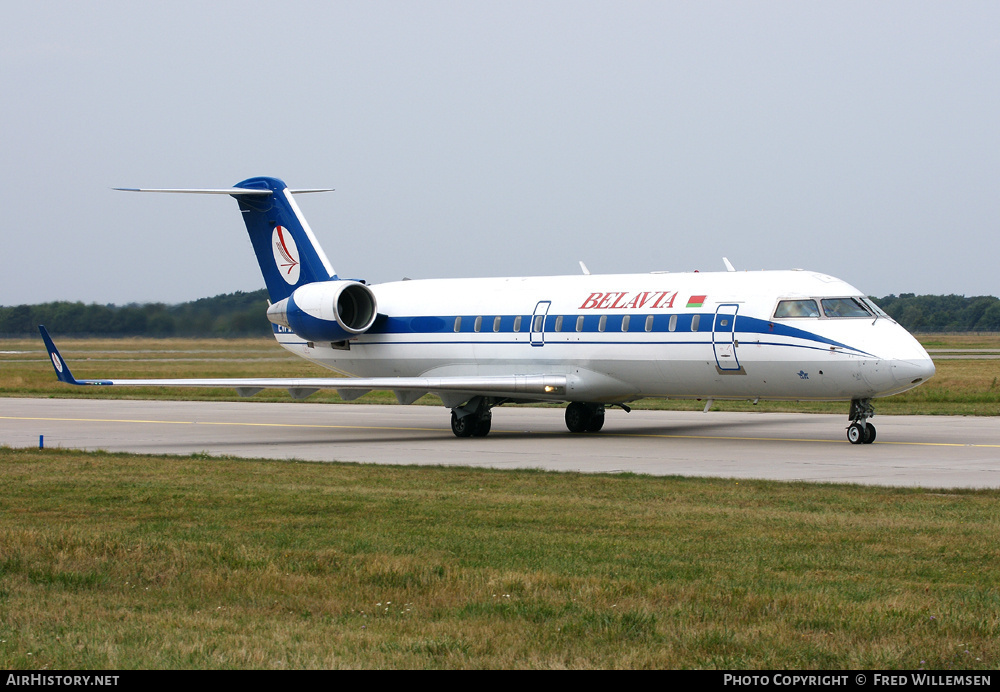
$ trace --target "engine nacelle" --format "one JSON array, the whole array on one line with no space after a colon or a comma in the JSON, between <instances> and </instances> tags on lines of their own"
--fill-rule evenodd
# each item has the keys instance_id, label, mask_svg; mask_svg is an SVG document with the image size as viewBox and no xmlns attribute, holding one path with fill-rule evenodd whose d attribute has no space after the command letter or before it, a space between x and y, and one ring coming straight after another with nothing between
<instances>
[{"instance_id":1,"label":"engine nacelle","mask_svg":"<svg viewBox=\"0 0 1000 692\"><path fill-rule=\"evenodd\" d=\"M312 283L299 287L289 297L271 305L267 311L267 317L272 323L282 325L307 341L344 341L367 331L373 324L377 316L376 298L370 288L360 282L345 280L333 280Z\"/></svg>"}]
</instances>

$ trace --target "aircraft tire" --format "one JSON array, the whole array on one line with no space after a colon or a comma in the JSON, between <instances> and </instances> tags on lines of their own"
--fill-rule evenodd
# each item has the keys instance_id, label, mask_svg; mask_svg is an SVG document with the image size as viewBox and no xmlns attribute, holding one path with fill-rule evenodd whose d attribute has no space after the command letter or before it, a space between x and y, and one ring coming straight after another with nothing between
<instances>
[{"instance_id":1,"label":"aircraft tire","mask_svg":"<svg viewBox=\"0 0 1000 692\"><path fill-rule=\"evenodd\" d=\"M472 434L473 437L486 437L489 433L491 429L491 425L492 417L491 412L487 412L484 416L475 421Z\"/></svg>"},{"instance_id":2,"label":"aircraft tire","mask_svg":"<svg viewBox=\"0 0 1000 692\"><path fill-rule=\"evenodd\" d=\"M847 434L848 440L853 444L861 444L865 442L865 428L859 423L853 423L848 427Z\"/></svg>"},{"instance_id":3,"label":"aircraft tire","mask_svg":"<svg viewBox=\"0 0 1000 692\"><path fill-rule=\"evenodd\" d=\"M451 426L454 436L461 438L470 437L474 434L476 427L476 418L471 415L460 417L452 410L451 419Z\"/></svg>"},{"instance_id":4,"label":"aircraft tire","mask_svg":"<svg viewBox=\"0 0 1000 692\"><path fill-rule=\"evenodd\" d=\"M567 407L565 414L565 422L568 429L571 433L581 433L587 431L591 416L587 405L581 402L571 402Z\"/></svg>"},{"instance_id":5,"label":"aircraft tire","mask_svg":"<svg viewBox=\"0 0 1000 692\"><path fill-rule=\"evenodd\" d=\"M876 438L876 430L874 426L870 424L866 424L863 439L863 444L870 444L874 442Z\"/></svg>"},{"instance_id":6,"label":"aircraft tire","mask_svg":"<svg viewBox=\"0 0 1000 692\"><path fill-rule=\"evenodd\" d=\"M588 432L599 432L603 427L605 420L605 415L603 411L593 413L587 425L586 430Z\"/></svg>"},{"instance_id":7,"label":"aircraft tire","mask_svg":"<svg viewBox=\"0 0 1000 692\"><path fill-rule=\"evenodd\" d=\"M565 418L566 426L571 433L598 432L603 428L605 416L603 406L596 404L591 404L580 402L571 402L566 409Z\"/></svg>"}]
</instances>

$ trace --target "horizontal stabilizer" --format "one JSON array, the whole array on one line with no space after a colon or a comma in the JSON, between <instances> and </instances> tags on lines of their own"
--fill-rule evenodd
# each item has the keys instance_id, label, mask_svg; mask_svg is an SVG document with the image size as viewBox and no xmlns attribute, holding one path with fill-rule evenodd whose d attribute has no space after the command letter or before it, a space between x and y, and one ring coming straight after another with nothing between
<instances>
[{"instance_id":1,"label":"horizontal stabilizer","mask_svg":"<svg viewBox=\"0 0 1000 692\"><path fill-rule=\"evenodd\" d=\"M144 192L165 193L196 194L242 195L270 196L274 191L267 189L255 189L234 187L228 188L214 188L208 189L194 188L172 189L132 188L117 187L112 189L118 191ZM301 194L321 192L330 192L335 191L332 189L289 189L290 194Z\"/></svg>"}]
</instances>

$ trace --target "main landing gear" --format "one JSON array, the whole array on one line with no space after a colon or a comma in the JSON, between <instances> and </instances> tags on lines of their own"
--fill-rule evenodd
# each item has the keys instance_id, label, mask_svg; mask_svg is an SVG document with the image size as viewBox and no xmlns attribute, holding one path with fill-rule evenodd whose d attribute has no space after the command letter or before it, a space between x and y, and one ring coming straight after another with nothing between
<instances>
[{"instance_id":1,"label":"main landing gear","mask_svg":"<svg viewBox=\"0 0 1000 692\"><path fill-rule=\"evenodd\" d=\"M601 404L595 404L579 402L571 402L566 409L565 414L566 425L570 433L597 432L602 429L605 419L605 406Z\"/></svg>"},{"instance_id":2,"label":"main landing gear","mask_svg":"<svg viewBox=\"0 0 1000 692\"><path fill-rule=\"evenodd\" d=\"M490 401L484 397L475 397L463 406L452 409L451 418L451 425L454 435L461 438L470 437L484 437L488 435L491 429L492 415Z\"/></svg>"},{"instance_id":3,"label":"main landing gear","mask_svg":"<svg viewBox=\"0 0 1000 692\"><path fill-rule=\"evenodd\" d=\"M874 415L874 410L870 399L856 399L851 402L849 417L851 422L847 429L848 440L853 444L869 444L875 441L876 435L875 427L866 420Z\"/></svg>"},{"instance_id":4,"label":"main landing gear","mask_svg":"<svg viewBox=\"0 0 1000 692\"><path fill-rule=\"evenodd\" d=\"M485 397L475 397L464 405L451 410L451 427L455 436L462 438L487 436L491 429L492 418L491 409L507 401L506 399L496 399ZM566 409L565 414L566 426L571 433L597 432L602 429L605 419L605 404L571 402ZM613 404L628 412L630 408L623 404Z\"/></svg>"}]
</instances>

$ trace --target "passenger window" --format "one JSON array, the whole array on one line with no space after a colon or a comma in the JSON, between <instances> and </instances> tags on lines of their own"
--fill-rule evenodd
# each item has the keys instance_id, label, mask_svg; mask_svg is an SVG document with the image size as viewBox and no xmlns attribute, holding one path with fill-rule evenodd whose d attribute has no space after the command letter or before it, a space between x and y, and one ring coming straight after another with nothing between
<instances>
[{"instance_id":1,"label":"passenger window","mask_svg":"<svg viewBox=\"0 0 1000 692\"><path fill-rule=\"evenodd\" d=\"M461 326L461 316L457 316L455 319L454 328L455 333L460 332Z\"/></svg>"},{"instance_id":2,"label":"passenger window","mask_svg":"<svg viewBox=\"0 0 1000 692\"><path fill-rule=\"evenodd\" d=\"M672 332L676 331L678 316L674 314L670 316L668 327L668 331Z\"/></svg>"},{"instance_id":3,"label":"passenger window","mask_svg":"<svg viewBox=\"0 0 1000 692\"><path fill-rule=\"evenodd\" d=\"M519 315L515 317L513 331L516 333L520 331L521 326L522 316Z\"/></svg>"},{"instance_id":4,"label":"passenger window","mask_svg":"<svg viewBox=\"0 0 1000 692\"><path fill-rule=\"evenodd\" d=\"M544 317L543 315L534 315L533 322L532 331L537 332L541 331L543 323Z\"/></svg>"},{"instance_id":5,"label":"passenger window","mask_svg":"<svg viewBox=\"0 0 1000 692\"><path fill-rule=\"evenodd\" d=\"M606 328L607 318L606 314L600 317L598 328L599 332L604 332Z\"/></svg>"},{"instance_id":6,"label":"passenger window","mask_svg":"<svg viewBox=\"0 0 1000 692\"><path fill-rule=\"evenodd\" d=\"M622 320L621 331L623 332L627 332L629 328L630 319L630 315L625 315Z\"/></svg>"},{"instance_id":7,"label":"passenger window","mask_svg":"<svg viewBox=\"0 0 1000 692\"><path fill-rule=\"evenodd\" d=\"M692 318L691 327L691 331L694 332L698 331L700 323L700 314L695 314Z\"/></svg>"},{"instance_id":8,"label":"passenger window","mask_svg":"<svg viewBox=\"0 0 1000 692\"><path fill-rule=\"evenodd\" d=\"M645 332L651 332L653 327L654 315L647 315L645 322Z\"/></svg>"},{"instance_id":9,"label":"passenger window","mask_svg":"<svg viewBox=\"0 0 1000 692\"><path fill-rule=\"evenodd\" d=\"M477 316L474 323L474 331L477 332L477 333L481 331L482 323L482 316Z\"/></svg>"},{"instance_id":10,"label":"passenger window","mask_svg":"<svg viewBox=\"0 0 1000 692\"><path fill-rule=\"evenodd\" d=\"M557 332L561 332L563 323L563 316L560 315L556 317L554 330Z\"/></svg>"},{"instance_id":11,"label":"passenger window","mask_svg":"<svg viewBox=\"0 0 1000 692\"><path fill-rule=\"evenodd\" d=\"M493 331L495 332L499 332L500 330L501 322L501 318L500 316L496 316L493 323Z\"/></svg>"},{"instance_id":12,"label":"passenger window","mask_svg":"<svg viewBox=\"0 0 1000 692\"><path fill-rule=\"evenodd\" d=\"M827 317L859 317L866 318L872 316L864 305L857 298L835 298L831 299L822 299L821 302L824 313Z\"/></svg>"},{"instance_id":13,"label":"passenger window","mask_svg":"<svg viewBox=\"0 0 1000 692\"><path fill-rule=\"evenodd\" d=\"M584 323L584 316L580 315L577 319L576 324L576 331L580 333L583 329Z\"/></svg>"},{"instance_id":14,"label":"passenger window","mask_svg":"<svg viewBox=\"0 0 1000 692\"><path fill-rule=\"evenodd\" d=\"M798 300L784 300L779 302L774 314L775 319L776 318L819 317L819 309L815 300L809 299L800 299Z\"/></svg>"}]
</instances>

